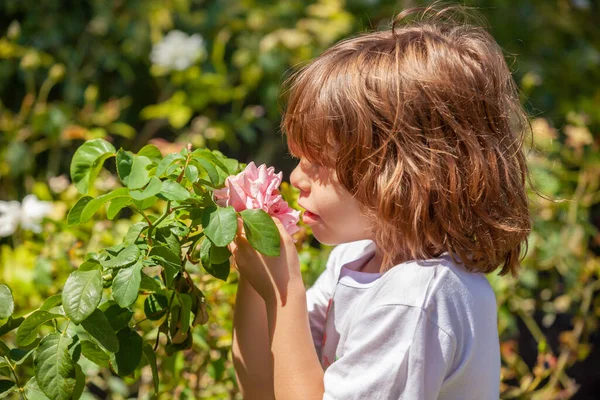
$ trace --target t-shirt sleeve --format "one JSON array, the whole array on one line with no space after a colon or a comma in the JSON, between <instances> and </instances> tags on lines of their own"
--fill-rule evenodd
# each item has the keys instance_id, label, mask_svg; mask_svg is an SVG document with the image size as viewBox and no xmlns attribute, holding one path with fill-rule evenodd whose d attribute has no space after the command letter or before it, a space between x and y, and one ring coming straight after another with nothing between
<instances>
[{"instance_id":1,"label":"t-shirt sleeve","mask_svg":"<svg viewBox=\"0 0 600 400\"><path fill-rule=\"evenodd\" d=\"M340 267L338 265L342 244L333 249L328 259L326 268L312 286L306 291L307 304L307 308L312 338L319 358L321 357L321 345L326 319L327 310L335 288L336 282L336 269Z\"/></svg>"},{"instance_id":2,"label":"t-shirt sleeve","mask_svg":"<svg viewBox=\"0 0 600 400\"><path fill-rule=\"evenodd\" d=\"M444 379L450 368L456 345L455 340L427 318L424 311L418 307L393 304L378 306L353 321L340 356L324 373L325 400L379 399L432 400L437 399Z\"/></svg>"}]
</instances>

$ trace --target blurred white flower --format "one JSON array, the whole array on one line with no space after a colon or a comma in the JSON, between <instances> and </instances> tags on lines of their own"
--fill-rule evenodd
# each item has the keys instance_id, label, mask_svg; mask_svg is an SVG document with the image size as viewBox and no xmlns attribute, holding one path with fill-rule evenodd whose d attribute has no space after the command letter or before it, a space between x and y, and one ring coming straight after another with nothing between
<instances>
[{"instance_id":1,"label":"blurred white flower","mask_svg":"<svg viewBox=\"0 0 600 400\"><path fill-rule=\"evenodd\" d=\"M169 70L185 70L205 54L204 44L204 40L198 33L190 36L183 32L178 30L172 30L159 42L153 45L150 57L153 64L160 66Z\"/></svg>"},{"instance_id":2,"label":"blurred white flower","mask_svg":"<svg viewBox=\"0 0 600 400\"><path fill-rule=\"evenodd\" d=\"M29 230L37 233L41 233L41 220L52 211L52 203L44 201L40 201L34 194L26 195L21 204L17 201L0 201L0 237L11 236L20 224L23 230Z\"/></svg>"},{"instance_id":3,"label":"blurred white flower","mask_svg":"<svg viewBox=\"0 0 600 400\"><path fill-rule=\"evenodd\" d=\"M49 178L48 183L51 190L55 193L61 193L65 191L68 187L70 184L70 182L66 175L62 174L62 175L54 177Z\"/></svg>"}]
</instances>

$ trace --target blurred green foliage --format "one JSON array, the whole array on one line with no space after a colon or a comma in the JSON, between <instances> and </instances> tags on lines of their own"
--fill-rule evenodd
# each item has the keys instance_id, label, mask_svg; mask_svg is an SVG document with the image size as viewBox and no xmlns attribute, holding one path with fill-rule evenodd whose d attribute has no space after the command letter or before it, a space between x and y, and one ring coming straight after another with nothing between
<instances>
[{"instance_id":1,"label":"blurred green foliage","mask_svg":"<svg viewBox=\"0 0 600 400\"><path fill-rule=\"evenodd\" d=\"M164 153L176 151L188 144L219 150L241 161L267 162L288 171L293 163L285 154L284 141L278 133L280 84L291 68L314 57L336 41L362 30L384 28L401 8L429 2L369 0L270 1L250 0L111 0L63 1L5 0L0 3L0 200L21 200L29 193L52 203L52 210L43 220L43 229L38 233L17 227L12 235L0 239L0 281L15 288L16 315L25 315L62 288L68 275L82 263L87 253L116 244L141 216L123 214L113 222L101 217L70 229L65 222L66 212L77 202L77 190L67 179L72 154L84 139L103 138L122 148L136 151L149 142L157 145ZM471 0L464 3L480 8L492 33L504 49L521 89L523 103L532 116L533 139L528 148L530 166L536 187L556 201L550 201L531 193L533 224L529 249L519 278L488 276L497 293L502 351L502 398L552 399L593 394L599 382L594 350L599 332L600 214L600 6L593 0ZM161 398L239 399L230 356L232 309L237 284L234 275L226 283L198 273L197 280L211 306L209 324L194 328L194 348L171 356L160 354ZM123 380L89 362L84 369L89 378L83 398L150 398L153 377L148 366L137 376ZM329 249L319 250L304 227L298 244L307 285L311 284L323 268ZM174 30L200 35L201 40L190 44L183 68L163 62L177 56L158 46ZM114 169L103 170L92 191L98 196L119 186ZM28 377L34 368L29 356L16 366L17 376ZM13 378L6 361L0 359L0 376ZM150 326L141 323L136 327L141 335L148 335Z\"/></svg>"}]
</instances>

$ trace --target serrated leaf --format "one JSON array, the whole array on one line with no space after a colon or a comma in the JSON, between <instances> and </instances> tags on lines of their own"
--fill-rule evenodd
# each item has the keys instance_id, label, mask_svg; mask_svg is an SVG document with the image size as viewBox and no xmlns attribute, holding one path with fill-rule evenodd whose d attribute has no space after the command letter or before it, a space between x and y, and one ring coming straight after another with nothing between
<instances>
[{"instance_id":1,"label":"serrated leaf","mask_svg":"<svg viewBox=\"0 0 600 400\"><path fill-rule=\"evenodd\" d=\"M102 278L100 270L81 271L77 270L70 274L65 284L62 295L63 307L67 315L74 323L78 324L85 319L97 308L102 296Z\"/></svg>"},{"instance_id":2,"label":"serrated leaf","mask_svg":"<svg viewBox=\"0 0 600 400\"><path fill-rule=\"evenodd\" d=\"M93 200L93 198L89 196L84 196L78 200L68 213L67 218L67 226L71 226L79 224L81 220L81 215L87 204Z\"/></svg>"},{"instance_id":3,"label":"serrated leaf","mask_svg":"<svg viewBox=\"0 0 600 400\"><path fill-rule=\"evenodd\" d=\"M35 352L34 364L35 368L35 375L38 385L45 395L52 399L66 400L70 399L75 387L76 382L75 375L75 367L68 348L72 341L69 336L58 333L51 333L43 338Z\"/></svg>"},{"instance_id":4,"label":"serrated leaf","mask_svg":"<svg viewBox=\"0 0 600 400\"><path fill-rule=\"evenodd\" d=\"M113 280L112 287L113 297L120 307L128 307L134 303L138 296L141 280L141 270L143 266L142 262L140 260L132 266L120 269Z\"/></svg>"},{"instance_id":5,"label":"serrated leaf","mask_svg":"<svg viewBox=\"0 0 600 400\"><path fill-rule=\"evenodd\" d=\"M170 225L156 229L156 238L155 236L156 241L163 245L163 244L167 246L171 252L178 255L181 254L181 245L178 237L173 233L171 229L174 226Z\"/></svg>"},{"instance_id":6,"label":"serrated leaf","mask_svg":"<svg viewBox=\"0 0 600 400\"><path fill-rule=\"evenodd\" d=\"M173 281L174 277L180 272L182 268L180 256L179 254L175 254L166 246L158 246L151 249L150 255L156 262L156 263L164 268L165 276L165 283L167 288L171 288Z\"/></svg>"},{"instance_id":7,"label":"serrated leaf","mask_svg":"<svg viewBox=\"0 0 600 400\"><path fill-rule=\"evenodd\" d=\"M25 395L28 400L49 400L47 396L43 393L39 386L34 375L26 384L25 387Z\"/></svg>"},{"instance_id":8,"label":"serrated leaf","mask_svg":"<svg viewBox=\"0 0 600 400\"><path fill-rule=\"evenodd\" d=\"M81 323L82 327L107 350L111 352L117 352L119 349L119 344L114 330L105 314L101 310L97 309Z\"/></svg>"},{"instance_id":9,"label":"serrated leaf","mask_svg":"<svg viewBox=\"0 0 600 400\"><path fill-rule=\"evenodd\" d=\"M91 218L100 208L102 206L113 199L122 197L129 198L129 190L126 188L118 188L106 194L100 196L88 202L87 203L81 212L80 217L80 223L84 223L91 219Z\"/></svg>"},{"instance_id":10,"label":"serrated leaf","mask_svg":"<svg viewBox=\"0 0 600 400\"><path fill-rule=\"evenodd\" d=\"M0 326L0 337L9 332L19 327L22 322L23 322L25 318L24 317L20 317L13 319L11 316L4 325Z\"/></svg>"},{"instance_id":11,"label":"serrated leaf","mask_svg":"<svg viewBox=\"0 0 600 400\"><path fill-rule=\"evenodd\" d=\"M2 319L10 317L14 311L14 301L11 289L5 284L0 284L0 319Z\"/></svg>"},{"instance_id":12,"label":"serrated leaf","mask_svg":"<svg viewBox=\"0 0 600 400\"><path fill-rule=\"evenodd\" d=\"M189 182L192 183L196 182L196 179L197 181L199 175L198 170L196 166L189 164L185 169L185 175Z\"/></svg>"},{"instance_id":13,"label":"serrated leaf","mask_svg":"<svg viewBox=\"0 0 600 400\"><path fill-rule=\"evenodd\" d=\"M102 139L94 139L84 143L78 148L73 156L70 167L71 180L81 194L87 194L89 188L93 183L101 169L106 159L115 155L115 149L113 145Z\"/></svg>"},{"instance_id":14,"label":"serrated leaf","mask_svg":"<svg viewBox=\"0 0 600 400\"><path fill-rule=\"evenodd\" d=\"M133 330L129 328L126 328L119 331L117 335L119 342L120 351L111 356L111 363L117 374L121 376L126 376L134 372L141 362L143 341L142 337Z\"/></svg>"},{"instance_id":15,"label":"serrated leaf","mask_svg":"<svg viewBox=\"0 0 600 400\"><path fill-rule=\"evenodd\" d=\"M221 247L224 247L232 241L233 241L237 231L237 216L233 207L229 206L224 208L219 207L206 209L202 216L202 224L204 228L204 232L214 245Z\"/></svg>"},{"instance_id":16,"label":"serrated leaf","mask_svg":"<svg viewBox=\"0 0 600 400\"><path fill-rule=\"evenodd\" d=\"M159 389L159 378L157 364L157 360L156 355L151 345L147 343L143 343L143 352L148 362L151 367L155 397L158 393Z\"/></svg>"},{"instance_id":17,"label":"serrated leaf","mask_svg":"<svg viewBox=\"0 0 600 400\"><path fill-rule=\"evenodd\" d=\"M62 304L62 293L58 293L58 294L53 295L46 299L43 304L40 308L40 310L48 311L53 308Z\"/></svg>"},{"instance_id":18,"label":"serrated leaf","mask_svg":"<svg viewBox=\"0 0 600 400\"><path fill-rule=\"evenodd\" d=\"M240 212L243 222L244 228L248 241L254 249L267 256L275 257L280 255L280 236L279 231L275 223L269 215L263 210L248 209Z\"/></svg>"},{"instance_id":19,"label":"serrated leaf","mask_svg":"<svg viewBox=\"0 0 600 400\"><path fill-rule=\"evenodd\" d=\"M154 161L155 159L160 161L163 157L161 151L155 145L151 144L147 144L138 151L137 155L140 156L145 156L153 160Z\"/></svg>"},{"instance_id":20,"label":"serrated leaf","mask_svg":"<svg viewBox=\"0 0 600 400\"><path fill-rule=\"evenodd\" d=\"M120 211L127 206L132 203L132 198L128 197L117 197L111 201L108 207L107 211L107 215L108 219L113 220Z\"/></svg>"},{"instance_id":21,"label":"serrated leaf","mask_svg":"<svg viewBox=\"0 0 600 400\"><path fill-rule=\"evenodd\" d=\"M160 194L164 197L169 200L176 201L183 201L190 197L191 193L180 184L176 182L172 181L164 181L162 185L162 190Z\"/></svg>"},{"instance_id":22,"label":"serrated leaf","mask_svg":"<svg viewBox=\"0 0 600 400\"><path fill-rule=\"evenodd\" d=\"M133 312L129 309L120 307L115 301L110 300L100 305L99 308L105 315L108 319L114 331L118 331L126 327L133 316Z\"/></svg>"},{"instance_id":23,"label":"serrated leaf","mask_svg":"<svg viewBox=\"0 0 600 400\"><path fill-rule=\"evenodd\" d=\"M219 253L224 249L230 254L229 250L226 248L219 248L213 245L207 237L201 244L200 251L201 263L203 268L210 274L215 277L224 281L227 281L230 271L230 267L229 256L226 257L225 260L221 260L223 255ZM217 253L214 258L214 261L212 254L215 248Z\"/></svg>"},{"instance_id":24,"label":"serrated leaf","mask_svg":"<svg viewBox=\"0 0 600 400\"><path fill-rule=\"evenodd\" d=\"M201 157L197 157L192 160L193 163L197 165L205 171L206 171L211 183L216 186L219 182L219 176L218 172L213 163L205 158Z\"/></svg>"},{"instance_id":25,"label":"serrated leaf","mask_svg":"<svg viewBox=\"0 0 600 400\"><path fill-rule=\"evenodd\" d=\"M171 153L164 157L158 165L156 170L155 172L155 176L159 178L163 177L163 176L167 170L173 163L177 161L181 161L185 160L185 157L178 153Z\"/></svg>"},{"instance_id":26,"label":"serrated leaf","mask_svg":"<svg viewBox=\"0 0 600 400\"><path fill-rule=\"evenodd\" d=\"M108 367L109 363L109 355L102 350L98 345L92 342L84 339L81 343L81 347L82 353L86 358L98 365L102 367Z\"/></svg>"},{"instance_id":27,"label":"serrated leaf","mask_svg":"<svg viewBox=\"0 0 600 400\"><path fill-rule=\"evenodd\" d=\"M123 240L124 243L129 244L133 244L138 238L140 234L144 229L148 227L148 224L144 222L139 222L130 226L126 235L124 239Z\"/></svg>"},{"instance_id":28,"label":"serrated leaf","mask_svg":"<svg viewBox=\"0 0 600 400\"><path fill-rule=\"evenodd\" d=\"M211 275L215 277L224 281L227 281L230 271L231 266L229 261L219 264L212 264L202 265L205 270Z\"/></svg>"},{"instance_id":29,"label":"serrated leaf","mask_svg":"<svg viewBox=\"0 0 600 400\"><path fill-rule=\"evenodd\" d=\"M140 250L138 246L134 244L131 244L124 248L117 256L107 260L101 261L102 266L105 268L120 268L128 266L134 263L139 259L140 255Z\"/></svg>"},{"instance_id":30,"label":"serrated leaf","mask_svg":"<svg viewBox=\"0 0 600 400\"><path fill-rule=\"evenodd\" d=\"M158 200L158 197L154 196L152 196L148 198L140 201L136 200L132 200L135 207L139 210L144 210L148 208L153 206Z\"/></svg>"},{"instance_id":31,"label":"serrated leaf","mask_svg":"<svg viewBox=\"0 0 600 400\"><path fill-rule=\"evenodd\" d=\"M142 190L130 190L130 194L132 198L136 200L141 201L156 195L157 194L161 193L163 185L162 181L156 177L152 177L149 182L147 186Z\"/></svg>"},{"instance_id":32,"label":"serrated leaf","mask_svg":"<svg viewBox=\"0 0 600 400\"><path fill-rule=\"evenodd\" d=\"M117 173L119 178L124 185L127 185L126 181L130 175L134 157L134 154L128 151L122 149L118 149L120 150L116 154L116 161Z\"/></svg>"},{"instance_id":33,"label":"serrated leaf","mask_svg":"<svg viewBox=\"0 0 600 400\"><path fill-rule=\"evenodd\" d=\"M124 180L125 185L130 189L138 189L142 188L149 182L150 178L149 170L146 168L153 163L148 157L142 156L134 156L132 164L130 173Z\"/></svg>"},{"instance_id":34,"label":"serrated leaf","mask_svg":"<svg viewBox=\"0 0 600 400\"><path fill-rule=\"evenodd\" d=\"M155 321L161 319L165 314L167 310L168 305L168 301L167 297L161 294L152 294L145 299L144 306L144 310L146 317L150 320Z\"/></svg>"},{"instance_id":35,"label":"serrated leaf","mask_svg":"<svg viewBox=\"0 0 600 400\"><path fill-rule=\"evenodd\" d=\"M63 318L63 315L50 313L42 310L36 311L26 318L17 331L17 345L21 347L26 347L36 340L39 328L45 323L54 319Z\"/></svg>"}]
</instances>

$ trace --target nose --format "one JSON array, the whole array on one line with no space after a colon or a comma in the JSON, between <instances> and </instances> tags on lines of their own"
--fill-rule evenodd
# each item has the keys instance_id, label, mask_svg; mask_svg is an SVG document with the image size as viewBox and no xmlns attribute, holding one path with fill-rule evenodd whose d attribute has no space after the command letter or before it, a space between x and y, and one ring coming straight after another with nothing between
<instances>
[{"instance_id":1,"label":"nose","mask_svg":"<svg viewBox=\"0 0 600 400\"><path fill-rule=\"evenodd\" d=\"M298 189L302 192L308 192L310 188L310 183L306 175L302 169L302 162L299 162L290 175L290 184Z\"/></svg>"}]
</instances>

